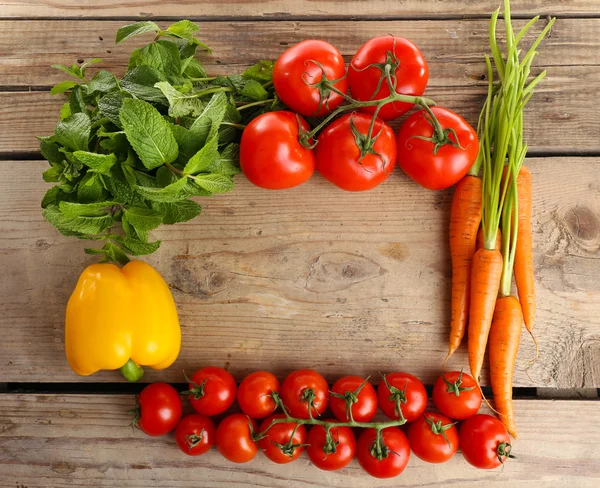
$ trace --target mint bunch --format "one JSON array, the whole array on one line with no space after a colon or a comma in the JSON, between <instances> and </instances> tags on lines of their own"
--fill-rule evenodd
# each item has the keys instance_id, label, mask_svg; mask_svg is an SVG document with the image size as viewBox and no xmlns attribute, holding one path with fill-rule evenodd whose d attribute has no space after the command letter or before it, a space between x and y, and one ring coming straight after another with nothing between
<instances>
[{"instance_id":1,"label":"mint bunch","mask_svg":"<svg viewBox=\"0 0 600 488\"><path fill-rule=\"evenodd\" d=\"M78 66L54 65L76 80L59 83L51 90L51 94L68 93L68 101L61 108L59 121L52 136L39 138L42 155L52 166L42 175L45 181L58 183L48 190L42 201L44 217L64 235L105 242L103 247L86 249L86 253L102 255L102 261L126 262L128 257L149 254L157 250L161 242L149 240L149 232L161 225L188 221L201 213L201 206L190 198L231 191L234 187L233 176L239 172L239 139L242 129L250 120L264 112L282 108L271 85L273 62L262 61L239 75L209 77L196 56L198 48L211 52L209 48L195 37L199 26L187 20L182 20L163 30L153 22L138 22L119 29L116 36L117 44L137 35L153 33L154 41L131 53L127 71L121 79L106 70L99 70L89 81L86 72L90 64L100 62L98 58Z\"/></svg>"}]
</instances>

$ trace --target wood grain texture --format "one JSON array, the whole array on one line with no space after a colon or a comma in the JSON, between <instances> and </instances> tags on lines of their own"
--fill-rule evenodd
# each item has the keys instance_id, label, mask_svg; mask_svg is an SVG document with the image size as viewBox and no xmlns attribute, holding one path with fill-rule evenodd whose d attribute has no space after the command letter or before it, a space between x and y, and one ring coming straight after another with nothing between
<instances>
[{"instance_id":1,"label":"wood grain texture","mask_svg":"<svg viewBox=\"0 0 600 488\"><path fill-rule=\"evenodd\" d=\"M311 464L305 454L292 464L282 466L271 463L261 453L249 464L237 465L227 462L214 448L203 456L192 458L180 452L176 446L172 434L158 438L151 438L129 428L130 416L125 412L133 406L133 396L113 395L7 395L0 396L0 486L4 488L27 487L77 488L82 487L180 488L194 486L222 488L255 486L300 488L312 486L355 488L405 486L481 487L532 486L543 488L571 486L581 488L596 488L600 482L600 473L597 462L600 457L600 430L591 427L600 423L600 401L516 401L517 422L520 428L520 440L515 442L514 451L518 459L508 461L502 470L482 471L469 466L459 454L447 463L440 465L428 464L412 456L406 469L398 478L378 481L364 473L356 461L338 472L320 471Z\"/></svg>"},{"instance_id":2,"label":"wood grain texture","mask_svg":"<svg viewBox=\"0 0 600 488\"><path fill-rule=\"evenodd\" d=\"M446 352L449 316L450 266L447 242L451 191L431 192L418 188L397 169L389 180L371 192L359 194L341 192L317 175L305 185L285 192L268 192L252 186L240 175L234 193L201 200L204 214L189 223L159 228L152 236L163 241L161 249L147 259L163 274L173 291L180 314L184 346L176 364L164 372L148 371L146 380L183 381L181 372L209 364L228 367L237 378L262 367L281 375L299 367L314 367L332 381L345 374L378 375L378 371L408 370L430 385L437 378ZM540 360L526 374L524 367L533 354L532 341L524 333L515 376L515 386L600 387L600 162L600 158L542 158L529 160L534 182L533 221L538 313L536 332L540 347ZM81 270L95 259L82 253L86 243L62 236L42 218L39 202L48 186L40 180L45 163L4 161L0 163L0 296L3 312L0 318L2 380L7 381L89 381L70 372L63 353L64 306ZM451 360L450 367L466 366L466 343ZM119 381L118 373L106 372L95 375L94 381Z\"/></svg>"},{"instance_id":3,"label":"wood grain texture","mask_svg":"<svg viewBox=\"0 0 600 488\"><path fill-rule=\"evenodd\" d=\"M427 94L442 104L461 113L475 125L486 91L482 54L488 51L487 21L455 21L386 22L353 22L351 30L345 22L211 22L202 24L203 37L215 50L215 55L202 58L211 73L241 72L250 64L262 58L275 59L286 47L306 38L323 38L335 43L348 61L356 49L368 38L390 32L401 34L413 40L423 51L430 66L430 81ZM544 42L534 73L547 69L549 74L527 108L525 134L531 150L549 154L600 151L600 141L595 131L596 110L589 102L590 97L600 97L600 64L597 54L600 44L595 33L600 31L600 19L561 19L553 29L552 36ZM6 22L0 22L0 52L7 53L0 58L0 90L48 87L64 79L64 75L49 66L54 63L68 63L100 56L105 59L102 67L120 74L126 69L128 52L148 39L114 47L111 39L122 22L74 21ZM35 136L51 133L56 123L58 111L64 100L62 96L53 97L47 92L9 92L0 92L0 152L7 153L39 150ZM26 36L33 36L32 42L21 42ZM541 22L528 41L543 27Z\"/></svg>"},{"instance_id":4,"label":"wood grain texture","mask_svg":"<svg viewBox=\"0 0 600 488\"><path fill-rule=\"evenodd\" d=\"M193 0L170 1L152 0L106 0L99 2L88 0L1 0L0 18L73 17L111 18L120 17L147 18L152 17L218 18L238 18L243 17L261 19L279 18L332 17L350 18L363 17L418 17L433 18L451 15L458 16L487 16L503 2L494 0L459 0L431 1L407 0L400 2L391 2L383 0L372 0L368 2L357 0L344 1L334 0L262 0L254 1L224 0L205 0L201 2ZM515 15L562 14L593 15L600 12L599 4L593 0L568 0L549 2L542 0L513 1L512 10Z\"/></svg>"}]
</instances>

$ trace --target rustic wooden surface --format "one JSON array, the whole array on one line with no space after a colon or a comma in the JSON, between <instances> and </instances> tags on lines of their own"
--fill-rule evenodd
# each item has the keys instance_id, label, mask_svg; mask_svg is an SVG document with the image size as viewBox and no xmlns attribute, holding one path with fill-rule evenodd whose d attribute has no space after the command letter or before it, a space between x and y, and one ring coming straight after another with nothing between
<instances>
[{"instance_id":1,"label":"rustic wooden surface","mask_svg":"<svg viewBox=\"0 0 600 488\"><path fill-rule=\"evenodd\" d=\"M230 465L214 451L194 460L175 449L172 437L149 438L126 428L132 395L106 395L107 382L121 381L116 373L106 372L87 378L78 377L67 367L63 351L64 306L81 269L94 259L82 253L85 243L63 237L41 217L39 202L48 186L40 179L43 163L34 136L52 133L62 98L49 95L49 88L64 77L48 65L103 57L102 67L123 74L129 51L145 39L113 46L115 31L129 19L152 18L161 22L186 16L201 21L201 36L216 52L202 59L212 74L239 71L259 59L275 59L287 46L306 38L323 38L335 44L347 59L369 37L392 32L412 39L423 51L431 68L428 95L475 122L486 87L482 54L487 51L487 18L501 0L307 1L281 0L232 1L0 0L0 345L0 488L81 487L293 486L473 486L598 487L600 482L599 406L596 388L600 387L600 151L595 101L600 95L600 3L592 0L513 0L513 15L519 19L552 14L560 16L536 61L534 71L549 70L527 111L525 132L532 151L527 163L534 174L534 245L539 314L536 329L541 359L526 373L525 366L534 349L524 334L515 376L516 387L539 388L538 398L516 400L517 421L522 435L515 448L520 457L500 471L482 472L469 467L459 456L446 465L432 466L413 458L401 479L386 481L369 479L355 463L338 473L318 472L305 457L288 467L275 466L260 457L247 466ZM437 378L446 347L450 284L447 224L451 191L431 192L416 187L398 170L385 184L366 194L350 194L337 190L317 175L305 186L281 193L259 190L238 176L234 193L201 200L204 214L193 221L153 232L164 246L147 260L157 267L172 288L180 313L185 343L177 363L167 371L147 373L145 380L182 381L182 373L210 363L226 367L239 379L252 370L266 368L281 376L298 367L315 367L331 381L347 373L378 375L378 371L409 370L430 384ZM464 347L453 357L452 367L467 364ZM14 393L24 388L34 393L57 387L62 394Z\"/></svg>"},{"instance_id":2,"label":"rustic wooden surface","mask_svg":"<svg viewBox=\"0 0 600 488\"><path fill-rule=\"evenodd\" d=\"M387 487L406 485L415 487L448 486L465 487L521 487L552 488L570 486L580 488L596 488L600 482L598 463L600 456L600 429L590 427L600 423L599 401L517 400L515 406L521 435L514 448L518 459L509 461L503 470L483 471L475 469L458 456L449 464L437 465L427 464L413 455L406 470L398 478L387 480L374 480L366 475L355 461L339 472L320 471L311 464L305 454L294 463L282 466L268 462L261 453L250 463L243 465L230 464L214 450L200 457L188 457L177 449L172 435L151 438L129 428L130 418L126 413L133 403L132 395L101 395L92 397L85 395L0 395L0 487L12 488L65 487L113 488L117 486L174 488L194 486L221 488L257 486L302 488L310 486L355 488L368 486Z\"/></svg>"}]
</instances>

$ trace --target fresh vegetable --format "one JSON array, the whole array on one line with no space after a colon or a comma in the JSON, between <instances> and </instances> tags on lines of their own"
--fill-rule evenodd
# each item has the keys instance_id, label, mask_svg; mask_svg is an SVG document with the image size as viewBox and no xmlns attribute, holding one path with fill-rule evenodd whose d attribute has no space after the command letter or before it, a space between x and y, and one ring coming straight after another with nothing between
<instances>
[{"instance_id":1,"label":"fresh vegetable","mask_svg":"<svg viewBox=\"0 0 600 488\"><path fill-rule=\"evenodd\" d=\"M340 188L349 191L362 191L371 189L383 182L391 173L396 164L396 143L394 134L391 128L383 122L368 115L355 113L344 115L327 126L319 136L315 152L317 170L328 180ZM372 133L372 138L366 137Z\"/></svg>"},{"instance_id":2,"label":"fresh vegetable","mask_svg":"<svg viewBox=\"0 0 600 488\"><path fill-rule=\"evenodd\" d=\"M272 414L276 410L277 405L273 399L273 394L278 394L280 389L280 384L278 380L272 373L265 371L257 371L245 377L240 384L237 391L237 401L242 411L251 418L260 419Z\"/></svg>"},{"instance_id":3,"label":"fresh vegetable","mask_svg":"<svg viewBox=\"0 0 600 488\"><path fill-rule=\"evenodd\" d=\"M255 185L266 189L277 190L290 188L306 182L312 175L315 169L315 156L312 150L303 146L300 142L301 131L305 132L309 130L309 124L298 115L287 111L265 113L248 124L243 133L240 148L240 164L246 178Z\"/></svg>"},{"instance_id":4,"label":"fresh vegetable","mask_svg":"<svg viewBox=\"0 0 600 488\"><path fill-rule=\"evenodd\" d=\"M317 371L307 369L292 371L284 380L281 386L281 399L291 416L303 419L320 416L324 411L328 405L329 391L328 385L326 381Z\"/></svg>"},{"instance_id":5,"label":"fresh vegetable","mask_svg":"<svg viewBox=\"0 0 600 488\"><path fill-rule=\"evenodd\" d=\"M452 458L458 449L459 443L459 436L456 428L450 419L443 415L431 412L427 412L409 425L407 436L412 451L416 456L425 461L431 463L443 463Z\"/></svg>"},{"instance_id":6,"label":"fresh vegetable","mask_svg":"<svg viewBox=\"0 0 600 488\"><path fill-rule=\"evenodd\" d=\"M405 468L408 463L410 456L410 450L409 443L404 433L398 427L389 427L381 430L371 429L365 429L360 435L357 442L356 456L359 463L364 470L372 476L379 478L390 478L399 475Z\"/></svg>"},{"instance_id":7,"label":"fresh vegetable","mask_svg":"<svg viewBox=\"0 0 600 488\"><path fill-rule=\"evenodd\" d=\"M344 426L333 426L326 428L322 425L315 425L310 430L308 434L306 451L309 458L314 465L319 468L325 470L337 470L347 466L351 462L355 455L356 451L356 440L351 428Z\"/></svg>"},{"instance_id":8,"label":"fresh vegetable","mask_svg":"<svg viewBox=\"0 0 600 488\"><path fill-rule=\"evenodd\" d=\"M436 382L433 389L432 398L437 409L443 414L453 419L459 420L463 420L476 414L481 406L482 400L480 391L477 384L471 376L461 371L453 371L443 373Z\"/></svg>"},{"instance_id":9,"label":"fresh vegetable","mask_svg":"<svg viewBox=\"0 0 600 488\"><path fill-rule=\"evenodd\" d=\"M87 249L88 253L101 255L104 260L125 264L128 254L136 256L153 253L160 245L160 241L151 241L149 232L161 225L187 221L200 214L201 208L191 197L228 192L233 189L233 176L238 172L239 132L251 119L264 112L281 108L271 87L272 62L262 61L239 75L209 77L196 57L196 48L209 49L195 37L198 27L188 20L182 20L163 30L153 22L138 22L117 30L117 44L140 34L155 36L154 41L131 52L127 71L121 79L106 70L99 70L92 78L87 73L90 63L101 62L96 58L82 65L54 66L73 78L54 87L52 93L70 92L69 99L62 107L59 121L53 135L40 138L40 149L51 166L43 175L45 181L55 183L46 193L42 201L44 217L64 235L104 242L104 247Z\"/></svg>"},{"instance_id":10,"label":"fresh vegetable","mask_svg":"<svg viewBox=\"0 0 600 488\"><path fill-rule=\"evenodd\" d=\"M357 376L345 376L336 381L332 386L330 400L330 407L332 412L337 419L345 422L353 420L359 422L371 422L377 411L377 394L375 390L368 380Z\"/></svg>"},{"instance_id":11,"label":"fresh vegetable","mask_svg":"<svg viewBox=\"0 0 600 488\"><path fill-rule=\"evenodd\" d=\"M179 353L181 341L181 334L176 307L169 288L158 272L152 266L140 261L132 261L120 269L112 264L94 264L87 267L81 275L67 305L65 327L65 344L66 356L70 366L77 374L86 376L103 369L113 370L121 368L122 373L129 381L136 381L143 376L143 365L156 369L165 369L175 361Z\"/></svg>"},{"instance_id":12,"label":"fresh vegetable","mask_svg":"<svg viewBox=\"0 0 600 488\"><path fill-rule=\"evenodd\" d=\"M383 380L379 384L377 392L378 396L379 406L384 413L390 418L395 419L405 419L408 423L420 417L425 411L427 404L427 394L423 385L419 379L410 374L402 372L395 372L383 376Z\"/></svg>"},{"instance_id":13,"label":"fresh vegetable","mask_svg":"<svg viewBox=\"0 0 600 488\"><path fill-rule=\"evenodd\" d=\"M321 116L331 111L341 104L345 98L322 83L329 80L339 92L346 93L348 88L343 57L333 45L321 40L305 40L289 48L277 59L273 71L273 82L278 96L287 107L304 116Z\"/></svg>"},{"instance_id":14,"label":"fresh vegetable","mask_svg":"<svg viewBox=\"0 0 600 488\"><path fill-rule=\"evenodd\" d=\"M169 384L160 382L151 384L145 387L136 398L136 406L129 413L134 415L132 425L138 428L147 435L154 436L160 436L171 432L177 425L182 415L182 403L178 392Z\"/></svg>"},{"instance_id":15,"label":"fresh vegetable","mask_svg":"<svg viewBox=\"0 0 600 488\"><path fill-rule=\"evenodd\" d=\"M471 273L472 258L476 250L476 236L481 220L482 181L479 177L470 174L465 176L457 183L453 196L450 213L450 252L452 263L451 303L451 328L449 342L449 348L446 360L453 354L460 345L465 334L470 305Z\"/></svg>"},{"instance_id":16,"label":"fresh vegetable","mask_svg":"<svg viewBox=\"0 0 600 488\"><path fill-rule=\"evenodd\" d=\"M482 249L484 247L483 234L483 230L480 228L477 234L476 245L476 250ZM496 236L496 240L495 242L494 249L501 251L502 249L502 233L500 229L499 229Z\"/></svg>"},{"instance_id":17,"label":"fresh vegetable","mask_svg":"<svg viewBox=\"0 0 600 488\"><path fill-rule=\"evenodd\" d=\"M352 97L360 101L380 100L387 97L394 91L399 94L420 96L424 93L428 80L428 66L420 50L410 41L401 37L388 35L371 39L360 47L351 60L348 71L348 83ZM398 117L412 108L413 104L399 101L383 105L378 115L383 120L390 120ZM375 107L361 107L361 110L370 113L374 113ZM390 74L390 83L386 79L386 73Z\"/></svg>"},{"instance_id":18,"label":"fresh vegetable","mask_svg":"<svg viewBox=\"0 0 600 488\"><path fill-rule=\"evenodd\" d=\"M216 434L215 427L211 419L205 416L197 414L192 414L182 418L177 425L175 432L175 440L181 451L190 456L197 456L205 453L211 448L214 443Z\"/></svg>"},{"instance_id":19,"label":"fresh vegetable","mask_svg":"<svg viewBox=\"0 0 600 488\"><path fill-rule=\"evenodd\" d=\"M291 422L277 423L271 423L276 419L285 419L285 414L276 414L264 419L259 429L263 435L258 442L260 448L268 459L278 464L286 464L293 461L299 457L303 451L306 444L307 433L304 425Z\"/></svg>"},{"instance_id":20,"label":"fresh vegetable","mask_svg":"<svg viewBox=\"0 0 600 488\"><path fill-rule=\"evenodd\" d=\"M222 420L218 426L216 432L215 444L220 453L228 460L235 463L245 463L251 461L256 455L259 449L252 435L256 430L257 426L256 422L243 414L232 414Z\"/></svg>"},{"instance_id":21,"label":"fresh vegetable","mask_svg":"<svg viewBox=\"0 0 600 488\"><path fill-rule=\"evenodd\" d=\"M189 390L184 393L189 395L189 399L192 406L198 413L208 416L213 416L218 415L226 411L233 403L236 397L236 384L235 380L231 374L223 368L215 367L205 367L196 372L189 381Z\"/></svg>"},{"instance_id":22,"label":"fresh vegetable","mask_svg":"<svg viewBox=\"0 0 600 488\"><path fill-rule=\"evenodd\" d=\"M400 128L397 139L398 163L402 170L419 185L432 190L438 190L447 188L455 184L465 176L475 161L479 150L478 138L474 129L459 115L445 108L436 106L417 111L409 116ZM466 198L470 196L467 191Z\"/></svg>"},{"instance_id":23,"label":"fresh vegetable","mask_svg":"<svg viewBox=\"0 0 600 488\"><path fill-rule=\"evenodd\" d=\"M509 435L501 421L494 417L484 414L478 414L464 421L459 432L459 445L463 456L467 462L476 467L482 469L493 469L503 464L507 458L513 457L511 453L512 448Z\"/></svg>"}]
</instances>

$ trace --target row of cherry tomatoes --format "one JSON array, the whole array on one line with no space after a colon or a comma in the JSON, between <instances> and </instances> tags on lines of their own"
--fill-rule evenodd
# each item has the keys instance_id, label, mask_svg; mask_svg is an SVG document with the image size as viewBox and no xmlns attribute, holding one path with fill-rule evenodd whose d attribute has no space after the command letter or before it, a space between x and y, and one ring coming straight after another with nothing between
<instances>
[{"instance_id":1,"label":"row of cherry tomatoes","mask_svg":"<svg viewBox=\"0 0 600 488\"><path fill-rule=\"evenodd\" d=\"M164 435L175 429L175 438L180 450L193 457L205 453L214 445L225 458L236 463L244 463L253 459L260 449L273 462L281 464L292 462L305 450L312 463L320 469L333 470L344 468L355 456L364 470L373 476L382 478L398 476L408 464L411 450L418 457L430 463L441 463L450 459L460 447L465 459L475 467L491 469L501 465L510 454L511 445L508 433L502 423L494 417L477 413L481 405L481 396L473 379L463 372L446 372L438 379L433 389L432 399L439 412L426 412L428 399L425 387L415 376L401 372L385 375L376 390L367 379L355 376L346 376L336 381L330 390L327 382L317 371L305 369L291 372L281 384L273 374L264 370L250 374L238 386L230 373L219 367L208 367L198 370L189 381L189 389L186 393L196 413L182 418L182 404L180 395L172 386L165 383L155 383L144 388L137 398L135 425L148 435ZM236 400L242 412L227 415L216 428L211 417L225 413ZM392 422L373 422L378 406ZM407 422L406 433L397 426ZM357 427L364 427L356 439L355 433ZM458 420L464 420L459 431L456 426ZM277 412L283 406L286 412Z\"/></svg>"},{"instance_id":2,"label":"row of cherry tomatoes","mask_svg":"<svg viewBox=\"0 0 600 488\"><path fill-rule=\"evenodd\" d=\"M461 116L445 108L437 106L417 111L407 118L396 137L391 127L385 122L398 117L410 110L415 104L403 101L391 101L379 107L359 105L389 98L393 87L396 94L414 96L422 96L428 83L429 71L423 54L412 42L401 37L389 35L370 39L354 55L346 71L343 57L333 45L321 40L308 40L292 46L281 55L274 66L273 81L277 95L291 111L267 112L252 120L244 130L241 141L240 165L248 180L260 187L268 189L286 189L305 183L317 169L323 177L344 190L353 191L369 190L383 182L391 173L397 163L410 178L428 189L442 189L453 185L465 175L477 157L479 146L476 132ZM312 129L302 116L324 116L344 104L352 111L334 120L313 138L301 140ZM436 131L431 114L439 124Z\"/></svg>"}]
</instances>

